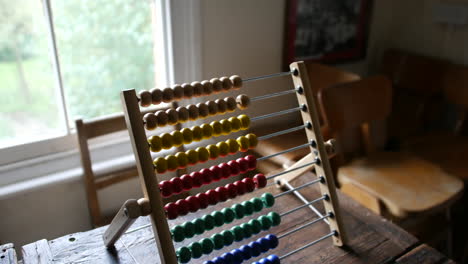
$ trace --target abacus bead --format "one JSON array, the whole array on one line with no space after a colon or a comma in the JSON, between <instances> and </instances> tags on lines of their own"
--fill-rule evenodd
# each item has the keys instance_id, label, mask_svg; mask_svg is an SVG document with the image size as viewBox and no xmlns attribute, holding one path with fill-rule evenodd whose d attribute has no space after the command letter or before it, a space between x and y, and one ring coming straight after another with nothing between
<instances>
[{"instance_id":1,"label":"abacus bead","mask_svg":"<svg viewBox=\"0 0 468 264\"><path fill-rule=\"evenodd\" d=\"M215 257L213 260L214 264L227 264L224 259L225 258L223 258L219 256L220 257Z\"/></svg>"},{"instance_id":2,"label":"abacus bead","mask_svg":"<svg viewBox=\"0 0 468 264\"><path fill-rule=\"evenodd\" d=\"M270 212L267 216L269 217L272 223L272 226L278 226L281 222L281 217L278 213L274 212Z\"/></svg>"},{"instance_id":3,"label":"abacus bead","mask_svg":"<svg viewBox=\"0 0 468 264\"><path fill-rule=\"evenodd\" d=\"M250 124L250 119L247 115L243 114L237 117L241 122L241 126L244 130L245 129L249 128Z\"/></svg>"},{"instance_id":4,"label":"abacus bead","mask_svg":"<svg viewBox=\"0 0 468 264\"><path fill-rule=\"evenodd\" d=\"M180 199L174 203L178 206L178 215L183 216L187 214L188 214L189 210L189 205L187 201L183 199Z\"/></svg>"},{"instance_id":5,"label":"abacus bead","mask_svg":"<svg viewBox=\"0 0 468 264\"><path fill-rule=\"evenodd\" d=\"M174 99L177 100L181 100L184 96L184 89L179 85L174 85L172 89L173 89Z\"/></svg>"},{"instance_id":6,"label":"abacus bead","mask_svg":"<svg viewBox=\"0 0 468 264\"><path fill-rule=\"evenodd\" d=\"M217 146L215 145L211 144L207 146L207 150L208 150L210 155L210 159L212 159L213 160L218 158L219 154L219 150Z\"/></svg>"},{"instance_id":7,"label":"abacus bead","mask_svg":"<svg viewBox=\"0 0 468 264\"><path fill-rule=\"evenodd\" d=\"M203 103L199 103L195 106L197 106L199 112L199 116L202 118L204 118L208 116L209 114L209 110L207 105Z\"/></svg>"},{"instance_id":8,"label":"abacus bead","mask_svg":"<svg viewBox=\"0 0 468 264\"><path fill-rule=\"evenodd\" d=\"M254 207L254 211L256 212L260 212L263 208L263 202L260 198L256 197L254 198L252 198L251 201L253 203Z\"/></svg>"},{"instance_id":9,"label":"abacus bead","mask_svg":"<svg viewBox=\"0 0 468 264\"><path fill-rule=\"evenodd\" d=\"M207 208L209 203L208 202L208 196L204 193L199 193L194 197L197 197L199 201L200 205L200 208L203 209Z\"/></svg>"},{"instance_id":10,"label":"abacus bead","mask_svg":"<svg viewBox=\"0 0 468 264\"><path fill-rule=\"evenodd\" d=\"M234 235L234 240L238 242L244 239L244 235L243 230L240 226L235 226L231 228L231 230Z\"/></svg>"},{"instance_id":11,"label":"abacus bead","mask_svg":"<svg viewBox=\"0 0 468 264\"><path fill-rule=\"evenodd\" d=\"M203 94L205 95L209 95L213 93L213 84L210 82L206 80L202 81L201 83L203 87Z\"/></svg>"},{"instance_id":12,"label":"abacus bead","mask_svg":"<svg viewBox=\"0 0 468 264\"><path fill-rule=\"evenodd\" d=\"M176 156L172 155L169 155L165 157L165 158L167 162L167 166L169 171L173 171L177 169L179 167L178 164L178 160Z\"/></svg>"},{"instance_id":13,"label":"abacus bead","mask_svg":"<svg viewBox=\"0 0 468 264\"><path fill-rule=\"evenodd\" d=\"M179 262L182 263L188 263L190 261L191 257L191 252L189 248L185 247L180 247L176 252L178 259Z\"/></svg>"},{"instance_id":14,"label":"abacus bead","mask_svg":"<svg viewBox=\"0 0 468 264\"><path fill-rule=\"evenodd\" d=\"M274 255L270 255L266 258L270 261L271 264L280 264L280 260L278 256L273 254Z\"/></svg>"},{"instance_id":15,"label":"abacus bead","mask_svg":"<svg viewBox=\"0 0 468 264\"><path fill-rule=\"evenodd\" d=\"M189 112L189 119L193 121L198 119L199 115L199 113L198 109L196 105L189 105L187 108Z\"/></svg>"},{"instance_id":16,"label":"abacus bead","mask_svg":"<svg viewBox=\"0 0 468 264\"><path fill-rule=\"evenodd\" d=\"M258 143L258 140L256 135L251 133L247 134L246 136L249 140L249 144L251 149L256 147Z\"/></svg>"},{"instance_id":17,"label":"abacus bead","mask_svg":"<svg viewBox=\"0 0 468 264\"><path fill-rule=\"evenodd\" d=\"M226 201L229 197L228 191L226 187L222 186L221 186L214 189L218 192L219 196L219 201L223 201L222 202Z\"/></svg>"},{"instance_id":18,"label":"abacus bead","mask_svg":"<svg viewBox=\"0 0 468 264\"><path fill-rule=\"evenodd\" d=\"M219 193L216 191L212 189L210 191L209 189L206 193L208 196L208 201L210 205L214 205L218 203L219 199Z\"/></svg>"},{"instance_id":19,"label":"abacus bead","mask_svg":"<svg viewBox=\"0 0 468 264\"><path fill-rule=\"evenodd\" d=\"M212 182L213 176L213 172L206 168L203 169L198 172L200 172L203 184L208 184Z\"/></svg>"},{"instance_id":20,"label":"abacus bead","mask_svg":"<svg viewBox=\"0 0 468 264\"><path fill-rule=\"evenodd\" d=\"M249 171L250 170L252 170L256 168L257 162L257 158L255 156L251 155L248 155L243 158L248 162Z\"/></svg>"},{"instance_id":21,"label":"abacus bead","mask_svg":"<svg viewBox=\"0 0 468 264\"><path fill-rule=\"evenodd\" d=\"M204 89L204 88L200 82L192 82L191 84L193 87L193 96L198 97L203 95Z\"/></svg>"},{"instance_id":22,"label":"abacus bead","mask_svg":"<svg viewBox=\"0 0 468 264\"><path fill-rule=\"evenodd\" d=\"M173 188L173 192L174 194L178 194L182 192L183 190L183 183L180 177L175 177L169 180L172 184Z\"/></svg>"},{"instance_id":23,"label":"abacus bead","mask_svg":"<svg viewBox=\"0 0 468 264\"><path fill-rule=\"evenodd\" d=\"M263 193L261 199L262 199L264 204L266 208L269 208L273 206L275 202L275 200L274 196L270 193Z\"/></svg>"},{"instance_id":24,"label":"abacus bead","mask_svg":"<svg viewBox=\"0 0 468 264\"><path fill-rule=\"evenodd\" d=\"M235 98L231 97L227 97L223 99L226 103L227 107L227 111L231 112L236 110L237 106L237 103Z\"/></svg>"},{"instance_id":25,"label":"abacus bead","mask_svg":"<svg viewBox=\"0 0 468 264\"><path fill-rule=\"evenodd\" d=\"M277 247L279 243L279 241L276 235L272 234L270 234L265 237L266 238L269 240L270 245L270 249L273 249Z\"/></svg>"},{"instance_id":26,"label":"abacus bead","mask_svg":"<svg viewBox=\"0 0 468 264\"><path fill-rule=\"evenodd\" d=\"M241 130L242 127L241 122L237 117L231 117L227 120L231 123L231 129L233 132L237 132L237 131Z\"/></svg>"},{"instance_id":27,"label":"abacus bead","mask_svg":"<svg viewBox=\"0 0 468 264\"><path fill-rule=\"evenodd\" d=\"M252 229L251 225L247 223L244 223L239 226L243 229L244 237L244 238L248 238L252 236Z\"/></svg>"},{"instance_id":28,"label":"abacus bead","mask_svg":"<svg viewBox=\"0 0 468 264\"><path fill-rule=\"evenodd\" d=\"M263 215L258 218L258 219L260 222L262 226L263 231L264 230L267 230L271 228L272 224L272 222L270 218L267 216Z\"/></svg>"},{"instance_id":29,"label":"abacus bead","mask_svg":"<svg viewBox=\"0 0 468 264\"><path fill-rule=\"evenodd\" d=\"M221 210L221 214L222 212L224 216L224 223L226 224L230 223L235 220L236 214L232 208L230 208L226 207Z\"/></svg>"},{"instance_id":30,"label":"abacus bead","mask_svg":"<svg viewBox=\"0 0 468 264\"><path fill-rule=\"evenodd\" d=\"M230 230L225 230L220 233L223 235L224 241L224 245L227 246L231 245L234 241L234 235L232 231Z\"/></svg>"},{"instance_id":31,"label":"abacus bead","mask_svg":"<svg viewBox=\"0 0 468 264\"><path fill-rule=\"evenodd\" d=\"M238 142L240 151L243 152L245 152L249 150L249 140L245 137L239 137L236 141Z\"/></svg>"},{"instance_id":32,"label":"abacus bead","mask_svg":"<svg viewBox=\"0 0 468 264\"><path fill-rule=\"evenodd\" d=\"M241 180L243 181L241 182L245 183L246 187L246 191L249 192L251 192L255 190L255 184L251 178L245 178Z\"/></svg>"},{"instance_id":33,"label":"abacus bead","mask_svg":"<svg viewBox=\"0 0 468 264\"><path fill-rule=\"evenodd\" d=\"M191 222L186 222L182 224L182 226L184 230L184 234L185 238L192 238L194 236L195 232L195 227L193 223Z\"/></svg>"},{"instance_id":34,"label":"abacus bead","mask_svg":"<svg viewBox=\"0 0 468 264\"><path fill-rule=\"evenodd\" d=\"M240 172L243 173L245 173L250 170L249 169L248 161L244 158L238 158L236 161L239 165Z\"/></svg>"},{"instance_id":35,"label":"abacus bead","mask_svg":"<svg viewBox=\"0 0 468 264\"><path fill-rule=\"evenodd\" d=\"M243 205L239 204L234 204L231 208L235 211L236 215L236 218L239 219L243 218L245 214L245 211Z\"/></svg>"},{"instance_id":36,"label":"abacus bead","mask_svg":"<svg viewBox=\"0 0 468 264\"><path fill-rule=\"evenodd\" d=\"M152 97L150 92L146 90L143 90L139 92L139 102L140 106L145 107L147 107L151 105L152 101Z\"/></svg>"},{"instance_id":37,"label":"abacus bead","mask_svg":"<svg viewBox=\"0 0 468 264\"><path fill-rule=\"evenodd\" d=\"M172 89L170 88L165 88L163 91L162 98L163 102L167 103L171 102L174 98L174 93Z\"/></svg>"},{"instance_id":38,"label":"abacus bead","mask_svg":"<svg viewBox=\"0 0 468 264\"><path fill-rule=\"evenodd\" d=\"M225 163L219 163L221 164L217 165L221 170L221 177L224 179L226 179L230 177L231 175L231 170L230 166Z\"/></svg>"},{"instance_id":39,"label":"abacus bead","mask_svg":"<svg viewBox=\"0 0 468 264\"><path fill-rule=\"evenodd\" d=\"M208 214L206 216L205 214L202 218L205 224L205 230L208 231L214 228L215 224L215 220L213 216Z\"/></svg>"},{"instance_id":40,"label":"abacus bead","mask_svg":"<svg viewBox=\"0 0 468 264\"><path fill-rule=\"evenodd\" d=\"M214 234L211 238L214 244L214 249L218 250L224 247L224 239L223 235L219 234Z\"/></svg>"},{"instance_id":41,"label":"abacus bead","mask_svg":"<svg viewBox=\"0 0 468 264\"><path fill-rule=\"evenodd\" d=\"M191 253L192 258L196 259L201 257L203 254L202 245L198 242L194 242L189 245L189 246Z\"/></svg>"},{"instance_id":42,"label":"abacus bead","mask_svg":"<svg viewBox=\"0 0 468 264\"><path fill-rule=\"evenodd\" d=\"M223 114L226 113L227 109L227 105L226 101L225 101L222 99L216 99L215 102L217 104L218 112L219 114Z\"/></svg>"},{"instance_id":43,"label":"abacus bead","mask_svg":"<svg viewBox=\"0 0 468 264\"><path fill-rule=\"evenodd\" d=\"M178 114L177 110L173 109L169 109L165 111L168 116L168 123L169 125L173 125L178 123Z\"/></svg>"},{"instance_id":44,"label":"abacus bead","mask_svg":"<svg viewBox=\"0 0 468 264\"><path fill-rule=\"evenodd\" d=\"M228 144L225 142L219 142L215 145L218 147L219 151L219 155L220 157L224 157L228 155L229 153L230 148Z\"/></svg>"},{"instance_id":45,"label":"abacus bead","mask_svg":"<svg viewBox=\"0 0 468 264\"><path fill-rule=\"evenodd\" d=\"M196 188L201 187L203 184L203 175L199 172L193 172L189 174L192 180L193 187Z\"/></svg>"},{"instance_id":46,"label":"abacus bead","mask_svg":"<svg viewBox=\"0 0 468 264\"><path fill-rule=\"evenodd\" d=\"M222 91L223 87L222 83L218 78L214 78L209 81L212 83L213 87L213 91L214 93L218 93L218 92Z\"/></svg>"},{"instance_id":47,"label":"abacus bead","mask_svg":"<svg viewBox=\"0 0 468 264\"><path fill-rule=\"evenodd\" d=\"M237 107L242 110L247 109L249 107L250 103L250 99L247 95L243 94L236 96Z\"/></svg>"},{"instance_id":48,"label":"abacus bead","mask_svg":"<svg viewBox=\"0 0 468 264\"><path fill-rule=\"evenodd\" d=\"M231 89L233 85L231 80L227 77L221 77L220 80L222 82L222 86L223 90L227 91Z\"/></svg>"},{"instance_id":49,"label":"abacus bead","mask_svg":"<svg viewBox=\"0 0 468 264\"><path fill-rule=\"evenodd\" d=\"M193 135L193 141L197 141L197 142L202 140L203 138L203 133L202 129L198 126L194 126L191 128Z\"/></svg>"},{"instance_id":50,"label":"abacus bead","mask_svg":"<svg viewBox=\"0 0 468 264\"><path fill-rule=\"evenodd\" d=\"M175 227L171 229L171 231L172 237L175 242L180 242L184 240L185 238L184 228L180 225L176 225Z\"/></svg>"},{"instance_id":51,"label":"abacus bead","mask_svg":"<svg viewBox=\"0 0 468 264\"><path fill-rule=\"evenodd\" d=\"M231 133L231 124L228 120L224 119L220 121L220 122L222 126L222 133L220 134L224 135L227 135Z\"/></svg>"},{"instance_id":52,"label":"abacus bead","mask_svg":"<svg viewBox=\"0 0 468 264\"><path fill-rule=\"evenodd\" d=\"M250 259L253 255L252 254L252 248L248 245L244 245L239 248L242 251L243 255L243 259L246 260Z\"/></svg>"},{"instance_id":53,"label":"abacus bead","mask_svg":"<svg viewBox=\"0 0 468 264\"><path fill-rule=\"evenodd\" d=\"M213 251L214 247L214 244L212 240L208 238L205 238L200 241L200 242L202 246L202 252L205 254L209 254Z\"/></svg>"},{"instance_id":54,"label":"abacus bead","mask_svg":"<svg viewBox=\"0 0 468 264\"><path fill-rule=\"evenodd\" d=\"M195 228L194 231L196 235L199 235L205 232L205 222L200 218L198 218L192 221L194 225Z\"/></svg>"},{"instance_id":55,"label":"abacus bead","mask_svg":"<svg viewBox=\"0 0 468 264\"><path fill-rule=\"evenodd\" d=\"M202 129L203 138L205 139L208 139L212 137L213 132L213 128L208 124L204 124L199 127Z\"/></svg>"},{"instance_id":56,"label":"abacus bead","mask_svg":"<svg viewBox=\"0 0 468 264\"><path fill-rule=\"evenodd\" d=\"M213 129L212 135L215 137L222 135L223 131L223 128L220 122L218 121L214 121L210 123L210 125Z\"/></svg>"},{"instance_id":57,"label":"abacus bead","mask_svg":"<svg viewBox=\"0 0 468 264\"><path fill-rule=\"evenodd\" d=\"M233 84L233 89L240 89L242 87L243 83L243 82L240 76L236 75L234 75L229 78Z\"/></svg>"},{"instance_id":58,"label":"abacus bead","mask_svg":"<svg viewBox=\"0 0 468 264\"><path fill-rule=\"evenodd\" d=\"M160 137L158 136L151 136L148 141L150 145L150 150L153 152L157 152L161 151L162 147L162 142Z\"/></svg>"},{"instance_id":59,"label":"abacus bead","mask_svg":"<svg viewBox=\"0 0 468 264\"><path fill-rule=\"evenodd\" d=\"M166 160L162 157L158 157L153 163L155 167L157 172L159 173L163 173L167 171L168 165Z\"/></svg>"},{"instance_id":60,"label":"abacus bead","mask_svg":"<svg viewBox=\"0 0 468 264\"><path fill-rule=\"evenodd\" d=\"M179 152L175 154L175 155L177 159L178 164L180 168L184 168L187 167L188 161L188 160L187 156L185 152Z\"/></svg>"},{"instance_id":61,"label":"abacus bead","mask_svg":"<svg viewBox=\"0 0 468 264\"><path fill-rule=\"evenodd\" d=\"M151 94L152 104L156 105L161 103L162 101L162 96L163 94L161 90L156 88L154 88L150 90Z\"/></svg>"},{"instance_id":62,"label":"abacus bead","mask_svg":"<svg viewBox=\"0 0 468 264\"><path fill-rule=\"evenodd\" d=\"M210 155L208 151L205 147L198 147L196 150L198 154L198 158L199 162L205 162L209 160L209 155Z\"/></svg>"},{"instance_id":63,"label":"abacus bead","mask_svg":"<svg viewBox=\"0 0 468 264\"><path fill-rule=\"evenodd\" d=\"M231 251L231 253L234 257L234 262L235 264L239 264L243 262L243 254L241 250L239 249L235 249Z\"/></svg>"},{"instance_id":64,"label":"abacus bead","mask_svg":"<svg viewBox=\"0 0 468 264\"><path fill-rule=\"evenodd\" d=\"M192 98L194 91L194 90L193 86L187 83L183 83L185 84L182 84L182 86L184 98L188 99Z\"/></svg>"},{"instance_id":65,"label":"abacus bead","mask_svg":"<svg viewBox=\"0 0 468 264\"><path fill-rule=\"evenodd\" d=\"M209 115L216 115L218 112L218 105L213 101L209 101L205 103L207 105L209 113Z\"/></svg>"},{"instance_id":66,"label":"abacus bead","mask_svg":"<svg viewBox=\"0 0 468 264\"><path fill-rule=\"evenodd\" d=\"M168 121L168 116L166 112L161 110L160 110L156 112L155 115L157 118L157 122L158 126L162 127L166 125L167 125Z\"/></svg>"},{"instance_id":67,"label":"abacus bead","mask_svg":"<svg viewBox=\"0 0 468 264\"><path fill-rule=\"evenodd\" d=\"M195 212L199 210L200 208L200 203L198 199L194 196L190 196L186 198L186 200L188 203L189 207L189 211L191 212Z\"/></svg>"},{"instance_id":68,"label":"abacus bead","mask_svg":"<svg viewBox=\"0 0 468 264\"><path fill-rule=\"evenodd\" d=\"M145 127L148 130L153 130L157 128L158 124L158 120L156 116L152 113L146 113L143 118Z\"/></svg>"},{"instance_id":69,"label":"abacus bead","mask_svg":"<svg viewBox=\"0 0 468 264\"><path fill-rule=\"evenodd\" d=\"M193 149L191 150L186 151L187 156L188 160L188 164L191 165L193 165L197 163L198 161L198 153L194 150Z\"/></svg>"},{"instance_id":70,"label":"abacus bead","mask_svg":"<svg viewBox=\"0 0 468 264\"><path fill-rule=\"evenodd\" d=\"M258 173L260 174L256 174L253 178L254 181L257 188L264 188L266 186L267 182L267 180L264 174Z\"/></svg>"},{"instance_id":71,"label":"abacus bead","mask_svg":"<svg viewBox=\"0 0 468 264\"><path fill-rule=\"evenodd\" d=\"M220 180L221 178L222 180L222 170L217 166L211 166L209 170L213 173L212 176L213 181L215 181L215 182Z\"/></svg>"},{"instance_id":72,"label":"abacus bead","mask_svg":"<svg viewBox=\"0 0 468 264\"><path fill-rule=\"evenodd\" d=\"M171 132L173 146L178 147L182 145L183 143L183 136L181 132L176 130L176 131Z\"/></svg>"},{"instance_id":73,"label":"abacus bead","mask_svg":"<svg viewBox=\"0 0 468 264\"><path fill-rule=\"evenodd\" d=\"M164 197L168 197L172 195L173 191L173 188L172 183L166 180L165 181L161 181L159 184L160 191L162 196Z\"/></svg>"},{"instance_id":74,"label":"abacus bead","mask_svg":"<svg viewBox=\"0 0 468 264\"><path fill-rule=\"evenodd\" d=\"M236 197L238 195L237 191L237 187L234 184L230 183L225 186L226 190L227 188L229 198L231 199Z\"/></svg>"},{"instance_id":75,"label":"abacus bead","mask_svg":"<svg viewBox=\"0 0 468 264\"><path fill-rule=\"evenodd\" d=\"M221 255L221 256L224 260L224 264L235 264L233 263L234 259L234 256L229 252L227 252Z\"/></svg>"},{"instance_id":76,"label":"abacus bead","mask_svg":"<svg viewBox=\"0 0 468 264\"><path fill-rule=\"evenodd\" d=\"M228 144L229 148L229 152L230 154L234 154L239 151L239 145L236 140L232 139L229 139L225 142Z\"/></svg>"},{"instance_id":77,"label":"abacus bead","mask_svg":"<svg viewBox=\"0 0 468 264\"><path fill-rule=\"evenodd\" d=\"M186 107L178 107L176 110L178 114L178 119L181 123L185 122L189 120L189 112Z\"/></svg>"},{"instance_id":78,"label":"abacus bead","mask_svg":"<svg viewBox=\"0 0 468 264\"><path fill-rule=\"evenodd\" d=\"M255 219L252 219L248 222L249 224L252 228L252 233L254 234L258 234L262 229L262 225L259 220Z\"/></svg>"},{"instance_id":79,"label":"abacus bead","mask_svg":"<svg viewBox=\"0 0 468 264\"><path fill-rule=\"evenodd\" d=\"M247 201L242 202L242 206L244 207L244 214L247 216L251 215L252 213L253 215L254 209L254 204L250 201L247 200Z\"/></svg>"},{"instance_id":80,"label":"abacus bead","mask_svg":"<svg viewBox=\"0 0 468 264\"><path fill-rule=\"evenodd\" d=\"M191 130L188 128L183 128L181 131L181 132L183 136L183 142L184 144L188 144L192 143L193 139L193 134L192 130Z\"/></svg>"},{"instance_id":81,"label":"abacus bead","mask_svg":"<svg viewBox=\"0 0 468 264\"><path fill-rule=\"evenodd\" d=\"M238 195L243 195L246 191L246 187L245 183L244 183L241 181L235 181L233 184L236 186Z\"/></svg>"},{"instance_id":82,"label":"abacus bead","mask_svg":"<svg viewBox=\"0 0 468 264\"><path fill-rule=\"evenodd\" d=\"M178 214L178 206L174 203L169 203L164 206L164 210L166 211L167 217L169 219L173 219L177 218Z\"/></svg>"},{"instance_id":83,"label":"abacus bead","mask_svg":"<svg viewBox=\"0 0 468 264\"><path fill-rule=\"evenodd\" d=\"M173 145L172 140L172 136L168 133L163 133L161 136L162 145L163 149L168 149L172 148Z\"/></svg>"},{"instance_id":84,"label":"abacus bead","mask_svg":"<svg viewBox=\"0 0 468 264\"><path fill-rule=\"evenodd\" d=\"M262 252L267 252L270 248L270 243L269 239L268 239L264 237L259 239L258 238L258 242L259 242L261 246Z\"/></svg>"},{"instance_id":85,"label":"abacus bead","mask_svg":"<svg viewBox=\"0 0 468 264\"><path fill-rule=\"evenodd\" d=\"M250 248L251 246L252 252L253 253L251 253L253 257L255 257L259 256L262 252L261 244L259 242L255 241L254 241L250 243L249 244Z\"/></svg>"}]
</instances>

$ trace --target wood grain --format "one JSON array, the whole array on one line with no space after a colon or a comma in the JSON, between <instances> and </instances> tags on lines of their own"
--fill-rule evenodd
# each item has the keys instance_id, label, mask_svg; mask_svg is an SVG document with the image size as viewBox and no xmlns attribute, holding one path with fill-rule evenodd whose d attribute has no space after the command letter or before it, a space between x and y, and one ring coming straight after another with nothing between
<instances>
[{"instance_id":1,"label":"wood grain","mask_svg":"<svg viewBox=\"0 0 468 264\"><path fill-rule=\"evenodd\" d=\"M12 243L7 243L9 244L0 245L0 264L17 264L17 259L16 252Z\"/></svg>"}]
</instances>

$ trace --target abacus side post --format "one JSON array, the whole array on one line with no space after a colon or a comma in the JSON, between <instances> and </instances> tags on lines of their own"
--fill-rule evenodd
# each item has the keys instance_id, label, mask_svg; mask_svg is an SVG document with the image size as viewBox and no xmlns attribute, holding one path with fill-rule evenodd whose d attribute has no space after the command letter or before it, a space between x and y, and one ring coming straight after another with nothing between
<instances>
[{"instance_id":1,"label":"abacus side post","mask_svg":"<svg viewBox=\"0 0 468 264\"><path fill-rule=\"evenodd\" d=\"M113 219L109 226L104 233L103 236L104 243L106 247L112 247L115 243L122 235L134 222L137 218L141 216L141 212L140 207L137 200L133 199L130 199L125 202L116 215Z\"/></svg>"}]
</instances>

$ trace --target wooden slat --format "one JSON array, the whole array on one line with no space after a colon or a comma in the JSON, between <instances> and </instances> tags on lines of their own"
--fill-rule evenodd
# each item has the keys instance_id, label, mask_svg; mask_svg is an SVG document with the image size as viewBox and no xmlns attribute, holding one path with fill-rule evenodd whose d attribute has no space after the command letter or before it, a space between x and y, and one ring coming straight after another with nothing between
<instances>
[{"instance_id":1,"label":"wooden slat","mask_svg":"<svg viewBox=\"0 0 468 264\"><path fill-rule=\"evenodd\" d=\"M48 241L46 239L42 239L32 244L29 244L23 247L22 252L23 259L23 263L46 264L52 263L53 259L53 256L51 251L49 245Z\"/></svg>"},{"instance_id":2,"label":"wooden slat","mask_svg":"<svg viewBox=\"0 0 468 264\"><path fill-rule=\"evenodd\" d=\"M0 264L17 264L17 259L16 252L12 243L7 243L9 244L0 245Z\"/></svg>"},{"instance_id":3,"label":"wooden slat","mask_svg":"<svg viewBox=\"0 0 468 264\"><path fill-rule=\"evenodd\" d=\"M434 263L447 264L452 263L450 264L455 264L455 262L434 249L426 244L422 244L404 255L396 260L395 263L400 264L426 263L429 264Z\"/></svg>"}]
</instances>

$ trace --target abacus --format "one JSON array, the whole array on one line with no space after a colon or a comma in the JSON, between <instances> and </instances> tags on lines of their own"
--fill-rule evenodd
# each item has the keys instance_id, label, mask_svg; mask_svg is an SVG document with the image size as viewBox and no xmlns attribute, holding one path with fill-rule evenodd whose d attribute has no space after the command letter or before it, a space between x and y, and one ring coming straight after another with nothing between
<instances>
[{"instance_id":1,"label":"abacus","mask_svg":"<svg viewBox=\"0 0 468 264\"><path fill-rule=\"evenodd\" d=\"M346 239L340 215L334 182L328 158L334 151L334 141L323 142L316 109L304 62L295 62L290 65L290 71L247 79L238 76L215 78L209 81L195 82L190 84L176 85L171 88L142 91L138 94L133 89L121 93L127 125L131 138L144 198L127 200L103 235L105 245L110 248L138 217L149 215L161 263L187 263L209 254L217 256L203 263L242 263L256 257L264 257L254 263L272 264L285 263L287 257L331 237L335 246L343 246ZM241 89L244 83L291 75L295 89L250 98L245 94L188 106L142 115L139 108L165 102ZM158 181L157 175L241 152L245 152L256 147L259 141L276 136L285 134L304 128L309 142L268 156L258 157L249 155L164 181ZM300 110L304 125L258 137L252 133L194 149L153 159L150 153L249 129L250 123L261 119L273 117ZM296 94L299 103L298 107L251 118L244 114L210 123L152 136L148 138L145 130L151 130L170 124L196 120L244 109L260 100L292 93ZM260 173L186 198L164 204L163 198L191 190L255 170L257 162L301 148L310 148L311 152L292 166L281 172L266 176ZM273 254L262 256L281 245L281 239L321 221L329 225L329 232L281 256ZM247 201L243 201L180 224L169 224L172 220L233 199L242 199L243 194L252 192L274 183L284 191L278 194L264 193ZM310 208L317 217L305 224L294 228L280 235L268 234L247 244L249 238L281 224L281 218L304 208ZM256 217L252 216L264 209L274 207L275 200L292 193L302 201L303 205L278 213L274 211ZM302 196L299 190L315 184L319 185L321 196L311 201ZM290 182L310 169L315 169L316 179L294 187ZM203 234L211 230L219 231L210 237L176 248L174 244ZM239 247L223 254L217 252L237 242ZM314 205L322 200L325 213L320 212ZM235 221L236 225L229 229L222 227Z\"/></svg>"}]
</instances>

